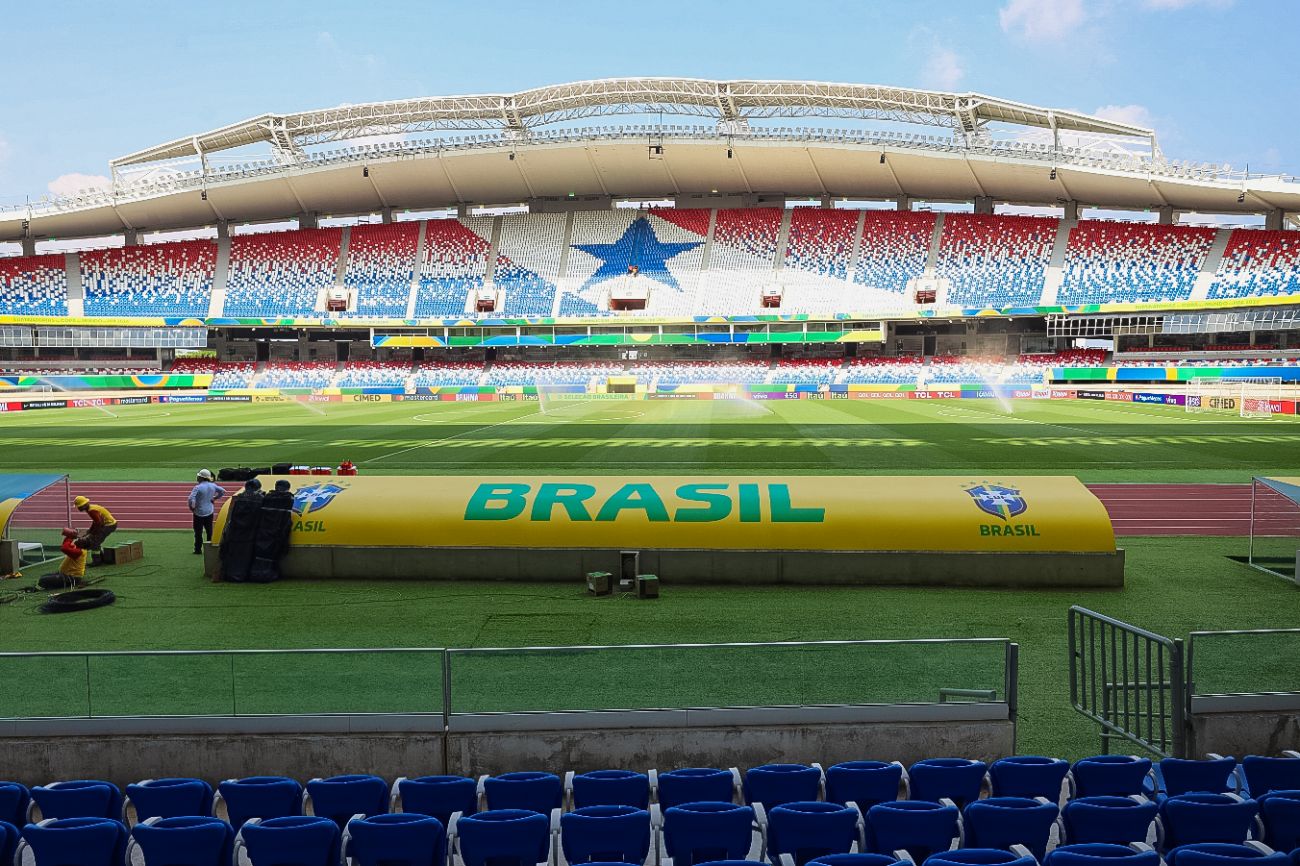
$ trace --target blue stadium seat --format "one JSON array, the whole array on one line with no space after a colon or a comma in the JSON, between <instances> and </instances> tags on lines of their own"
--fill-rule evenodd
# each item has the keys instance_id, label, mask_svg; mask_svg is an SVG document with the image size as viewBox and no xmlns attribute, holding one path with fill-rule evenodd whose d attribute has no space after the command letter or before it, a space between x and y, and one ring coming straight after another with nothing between
<instances>
[{"instance_id":1,"label":"blue stadium seat","mask_svg":"<svg viewBox=\"0 0 1300 866\"><path fill-rule=\"evenodd\" d=\"M549 861L553 836L552 818L537 812L523 809L499 809L480 812L474 815L454 816L448 830L448 841L452 854L458 854L464 866L533 866Z\"/></svg>"},{"instance_id":2,"label":"blue stadium seat","mask_svg":"<svg viewBox=\"0 0 1300 866\"><path fill-rule=\"evenodd\" d=\"M225 821L213 817L182 816L178 817L150 817L132 828L125 855L127 865L132 862L133 849L138 847L146 866L227 866L231 861L235 832Z\"/></svg>"},{"instance_id":3,"label":"blue stadium seat","mask_svg":"<svg viewBox=\"0 0 1300 866\"><path fill-rule=\"evenodd\" d=\"M732 802L738 787L738 774L734 769L698 768L683 768L656 774L658 802L663 809L694 802Z\"/></svg>"},{"instance_id":4,"label":"blue stadium seat","mask_svg":"<svg viewBox=\"0 0 1300 866\"><path fill-rule=\"evenodd\" d=\"M808 766L800 764L768 764L750 769L744 775L743 790L745 801L749 804L761 803L768 809L787 803L799 801L814 801L820 799L823 770L817 765Z\"/></svg>"},{"instance_id":5,"label":"blue stadium seat","mask_svg":"<svg viewBox=\"0 0 1300 866\"><path fill-rule=\"evenodd\" d=\"M1260 812L1263 828L1263 842L1276 850L1287 851L1300 851L1300 790L1275 790L1259 799Z\"/></svg>"},{"instance_id":6,"label":"blue stadium seat","mask_svg":"<svg viewBox=\"0 0 1300 866\"><path fill-rule=\"evenodd\" d=\"M218 813L219 806L224 803L229 823L238 831L247 820L254 818L266 819L297 816L302 814L302 786L295 780L283 777L265 776L255 776L237 780L232 779L221 782L218 787L213 809L214 815Z\"/></svg>"},{"instance_id":7,"label":"blue stadium seat","mask_svg":"<svg viewBox=\"0 0 1300 866\"><path fill-rule=\"evenodd\" d=\"M623 770L600 770L580 774L568 773L565 780L566 797L573 808L580 808L584 806L623 805L641 809L648 808L650 796L650 781L646 774Z\"/></svg>"},{"instance_id":8,"label":"blue stadium seat","mask_svg":"<svg viewBox=\"0 0 1300 866\"><path fill-rule=\"evenodd\" d=\"M809 861L807 866L899 866L903 864L910 866L910 861L900 860L892 855L872 853L845 854L825 855Z\"/></svg>"},{"instance_id":9,"label":"blue stadium seat","mask_svg":"<svg viewBox=\"0 0 1300 866\"><path fill-rule=\"evenodd\" d=\"M26 823L28 806L30 802L30 794L27 788L19 783L11 782L0 782L0 821L16 826Z\"/></svg>"},{"instance_id":10,"label":"blue stadium seat","mask_svg":"<svg viewBox=\"0 0 1300 866\"><path fill-rule=\"evenodd\" d=\"M412 778L401 777L396 780L390 800L390 811L427 815L438 819L445 829L454 813L474 814L477 810L478 800L477 783L473 778L445 775L434 775Z\"/></svg>"},{"instance_id":11,"label":"blue stadium seat","mask_svg":"<svg viewBox=\"0 0 1300 866\"><path fill-rule=\"evenodd\" d=\"M210 785L203 780L186 778L147 779L126 787L126 807L135 813L134 821L139 824L154 817L208 816L212 815L213 791Z\"/></svg>"},{"instance_id":12,"label":"blue stadium seat","mask_svg":"<svg viewBox=\"0 0 1300 866\"><path fill-rule=\"evenodd\" d=\"M728 802L693 802L670 807L664 811L663 835L665 851L673 866L694 866L711 861L744 859L750 852L755 811L752 807L738 805Z\"/></svg>"},{"instance_id":13,"label":"blue stadium seat","mask_svg":"<svg viewBox=\"0 0 1300 866\"><path fill-rule=\"evenodd\" d=\"M1072 798L1103 796L1125 797L1142 794L1146 778L1151 769L1151 760L1142 757L1122 755L1100 755L1082 759L1074 764L1068 776Z\"/></svg>"},{"instance_id":14,"label":"blue stadium seat","mask_svg":"<svg viewBox=\"0 0 1300 866\"><path fill-rule=\"evenodd\" d=\"M768 842L769 859L788 854L797 866L803 866L809 861L822 856L851 853L855 844L860 852L865 850L865 826L861 813L855 807L826 802L811 801L786 803L767 810Z\"/></svg>"},{"instance_id":15,"label":"blue stadium seat","mask_svg":"<svg viewBox=\"0 0 1300 866\"><path fill-rule=\"evenodd\" d=\"M562 806L563 796L563 783L559 776L551 773L531 771L505 773L497 776L484 776L480 778L479 789L486 801L487 808L494 810L526 810L547 814L552 810Z\"/></svg>"},{"instance_id":16,"label":"blue stadium seat","mask_svg":"<svg viewBox=\"0 0 1300 866\"><path fill-rule=\"evenodd\" d=\"M1161 856L1148 846L1140 850L1126 845L1099 843L1060 845L1047 855L1043 862L1043 866L1161 866Z\"/></svg>"},{"instance_id":17,"label":"blue stadium seat","mask_svg":"<svg viewBox=\"0 0 1300 866\"><path fill-rule=\"evenodd\" d=\"M1154 802L1142 797L1097 796L1070 800L1061 811L1064 829L1064 840L1072 844L1097 842L1123 845L1147 841L1152 822L1157 818L1158 805Z\"/></svg>"},{"instance_id":18,"label":"blue stadium seat","mask_svg":"<svg viewBox=\"0 0 1300 866\"><path fill-rule=\"evenodd\" d=\"M924 866L1037 866L1037 860L1032 856L1014 853L996 848L962 848L933 854L924 861Z\"/></svg>"},{"instance_id":19,"label":"blue stadium seat","mask_svg":"<svg viewBox=\"0 0 1300 866\"><path fill-rule=\"evenodd\" d=\"M1259 811L1259 804L1254 800L1244 799L1230 794L1192 793L1167 798L1161 805L1159 813L1163 830L1162 849L1166 851L1189 844L1208 843L1242 844L1247 840Z\"/></svg>"},{"instance_id":20,"label":"blue stadium seat","mask_svg":"<svg viewBox=\"0 0 1300 866\"><path fill-rule=\"evenodd\" d=\"M120 821L97 817L71 817L67 818L47 818L36 824L27 824L21 831L21 839L14 855L14 862L21 864L28 848L37 866L118 866L123 862L127 836L126 828Z\"/></svg>"},{"instance_id":21,"label":"blue stadium seat","mask_svg":"<svg viewBox=\"0 0 1300 866\"><path fill-rule=\"evenodd\" d=\"M987 765L981 761L958 758L935 758L918 761L909 768L910 799L937 802L944 799L952 800L960 809L979 798L982 785L987 772Z\"/></svg>"},{"instance_id":22,"label":"blue stadium seat","mask_svg":"<svg viewBox=\"0 0 1300 866\"><path fill-rule=\"evenodd\" d=\"M339 863L340 831L334 822L325 817L296 815L264 819L251 817L239 831L235 844L234 862L238 864L240 849L244 850L252 866L334 866Z\"/></svg>"},{"instance_id":23,"label":"blue stadium seat","mask_svg":"<svg viewBox=\"0 0 1300 866\"><path fill-rule=\"evenodd\" d=\"M1024 845L1040 862L1045 855L1052 827L1059 821L1059 808L1045 798L992 797L970 803L964 811L965 844L975 848L1009 849L1013 845Z\"/></svg>"},{"instance_id":24,"label":"blue stadium seat","mask_svg":"<svg viewBox=\"0 0 1300 866\"><path fill-rule=\"evenodd\" d=\"M1256 845L1216 843L1202 843L1184 846L1169 852L1165 858L1167 866L1290 866L1292 860L1287 854Z\"/></svg>"},{"instance_id":25,"label":"blue stadium seat","mask_svg":"<svg viewBox=\"0 0 1300 866\"><path fill-rule=\"evenodd\" d=\"M1293 752L1286 752L1283 757L1269 757L1249 755L1242 759L1241 767L1246 783L1244 793L1257 799L1274 790L1300 790L1300 754Z\"/></svg>"},{"instance_id":26,"label":"blue stadium seat","mask_svg":"<svg viewBox=\"0 0 1300 866\"><path fill-rule=\"evenodd\" d=\"M443 823L430 815L402 813L376 815L349 821L345 829L342 842L342 853L345 863L361 866L441 866L445 863L446 835Z\"/></svg>"},{"instance_id":27,"label":"blue stadium seat","mask_svg":"<svg viewBox=\"0 0 1300 866\"><path fill-rule=\"evenodd\" d=\"M900 786L907 791L908 781L906 772L900 762L889 763L878 761L851 761L833 765L825 771L826 801L842 804L853 802L861 809L868 809L873 805L898 799Z\"/></svg>"},{"instance_id":28,"label":"blue stadium seat","mask_svg":"<svg viewBox=\"0 0 1300 866\"><path fill-rule=\"evenodd\" d=\"M588 805L560 815L560 840L565 860L569 864L596 862L624 862L641 863L645 861L650 851L653 836L651 813L645 809L626 805Z\"/></svg>"},{"instance_id":29,"label":"blue stadium seat","mask_svg":"<svg viewBox=\"0 0 1300 866\"><path fill-rule=\"evenodd\" d=\"M1236 760L1230 757L1215 757L1204 760L1169 758L1162 759L1153 769L1154 793L1161 796L1176 796L1193 792L1216 793L1228 793L1237 789Z\"/></svg>"},{"instance_id":30,"label":"blue stadium seat","mask_svg":"<svg viewBox=\"0 0 1300 866\"><path fill-rule=\"evenodd\" d=\"M918 863L933 854L951 849L954 840L960 839L960 812L952 802L939 803L909 800L877 804L868 810L866 817L868 847L879 854L905 851Z\"/></svg>"},{"instance_id":31,"label":"blue stadium seat","mask_svg":"<svg viewBox=\"0 0 1300 866\"><path fill-rule=\"evenodd\" d=\"M55 818L105 818L119 821L122 817L123 798L119 789L111 783L94 780L77 780L56 782L32 788L30 792L34 806L39 809L42 819Z\"/></svg>"},{"instance_id":32,"label":"blue stadium seat","mask_svg":"<svg viewBox=\"0 0 1300 866\"><path fill-rule=\"evenodd\" d=\"M1042 756L1027 755L1006 757L992 763L988 772L991 797L1014 797L1031 798L1042 797L1059 804L1064 780L1070 769L1069 763L1061 759Z\"/></svg>"},{"instance_id":33,"label":"blue stadium seat","mask_svg":"<svg viewBox=\"0 0 1300 866\"><path fill-rule=\"evenodd\" d=\"M6 865L14 863L14 853L21 837L18 827L13 823L6 821L0 821L0 864Z\"/></svg>"},{"instance_id":34,"label":"blue stadium seat","mask_svg":"<svg viewBox=\"0 0 1300 866\"><path fill-rule=\"evenodd\" d=\"M324 779L313 779L307 783L305 805L309 805L311 814L330 818L342 829L353 816L359 814L367 817L388 812L388 784L378 776L353 774L336 776Z\"/></svg>"}]
</instances>

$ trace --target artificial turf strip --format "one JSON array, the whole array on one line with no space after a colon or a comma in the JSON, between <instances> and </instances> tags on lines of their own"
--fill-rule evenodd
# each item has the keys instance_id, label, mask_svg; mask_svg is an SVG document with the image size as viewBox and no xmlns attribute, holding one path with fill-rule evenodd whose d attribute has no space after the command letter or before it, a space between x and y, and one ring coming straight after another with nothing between
<instances>
[{"instance_id":1,"label":"artificial turf strip","mask_svg":"<svg viewBox=\"0 0 1300 866\"><path fill-rule=\"evenodd\" d=\"M349 458L366 474L769 474L1073 474L1085 481L1246 482L1253 475L1300 475L1300 419L1247 420L1227 414L1189 414L1179 407L1080 401L1016 401L1009 412L992 400L600 401L558 403L545 415L536 403L169 404L0 414L0 472L69 472L75 480L192 480L196 467L267 466L279 462L334 466Z\"/></svg>"},{"instance_id":2,"label":"artificial turf strip","mask_svg":"<svg viewBox=\"0 0 1300 866\"><path fill-rule=\"evenodd\" d=\"M1126 538L1128 585L1124 590L1047 591L901 588L665 587L658 601L588 597L580 584L518 584L489 582L289 581L267 586L212 584L203 579L187 532L142 532L145 560L95 572L120 596L115 606L78 614L51 616L36 613L37 595L0 606L0 651L40 651L351 647L466 647L892 638L1005 637L1020 643L1020 752L1076 757L1099 750L1097 731L1068 707L1066 609L1075 602L1172 637L1185 637L1191 630L1300 626L1297 587L1229 560L1246 546L1240 538ZM934 698L939 687L998 688L996 649L965 647L923 654L911 649L752 653L706 649L687 657L649 651L622 651L597 657L463 659L454 668L455 711L743 703ZM156 712L440 711L441 670L433 653L398 657L369 653L358 656L212 657L95 660L87 690L85 657L28 660L0 659L0 674L7 683L39 683L41 687L0 690L0 715ZM1198 681L1250 690L1296 686L1296 642L1231 637L1222 652L1207 644L1197 646ZM30 581L0 583L0 593Z\"/></svg>"}]
</instances>

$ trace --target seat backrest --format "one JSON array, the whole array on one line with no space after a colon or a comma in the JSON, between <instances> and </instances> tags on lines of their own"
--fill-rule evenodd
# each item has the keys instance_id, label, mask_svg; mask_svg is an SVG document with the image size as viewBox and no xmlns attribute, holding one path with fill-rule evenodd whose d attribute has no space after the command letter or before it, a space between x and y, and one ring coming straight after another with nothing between
<instances>
[{"instance_id":1,"label":"seat backrest","mask_svg":"<svg viewBox=\"0 0 1300 866\"><path fill-rule=\"evenodd\" d=\"M1043 862L1043 866L1161 866L1161 856L1152 849L1138 851L1125 845L1101 843L1062 844L1048 854Z\"/></svg>"},{"instance_id":2,"label":"seat backrest","mask_svg":"<svg viewBox=\"0 0 1300 866\"><path fill-rule=\"evenodd\" d=\"M1097 796L1073 800L1067 803L1062 811L1066 840L1069 844L1098 842L1122 845L1147 841L1150 826L1157 813L1157 806L1154 802L1123 797L1105 796Z\"/></svg>"},{"instance_id":3,"label":"seat backrest","mask_svg":"<svg viewBox=\"0 0 1300 866\"><path fill-rule=\"evenodd\" d=\"M1159 764L1160 775L1163 782L1163 792L1169 796L1176 796L1192 792L1225 793L1233 790L1233 779L1237 763L1234 758L1227 757L1215 759L1196 760L1173 758L1162 759Z\"/></svg>"},{"instance_id":4,"label":"seat backrest","mask_svg":"<svg viewBox=\"0 0 1300 866\"><path fill-rule=\"evenodd\" d=\"M990 791L992 797L1024 797L1028 798L1043 797L1054 803L1060 802L1062 785L1070 767L1069 763L1061 759L1042 756L1012 756L995 761L989 768Z\"/></svg>"},{"instance_id":5,"label":"seat backrest","mask_svg":"<svg viewBox=\"0 0 1300 866\"><path fill-rule=\"evenodd\" d=\"M559 776L551 773L529 771L508 773L486 778L483 783L483 790L486 796L488 808L494 811L507 810L527 810L546 814L562 805L563 793L563 784Z\"/></svg>"},{"instance_id":6,"label":"seat backrest","mask_svg":"<svg viewBox=\"0 0 1300 866\"><path fill-rule=\"evenodd\" d=\"M0 821L0 864L13 864L15 850L20 838L20 832L14 823L6 821Z\"/></svg>"},{"instance_id":7,"label":"seat backrest","mask_svg":"<svg viewBox=\"0 0 1300 866\"><path fill-rule=\"evenodd\" d=\"M237 831L251 818L269 819L302 815L302 786L295 780L284 777L272 777L266 776L223 781L218 787L218 792L225 804L229 822Z\"/></svg>"},{"instance_id":8,"label":"seat backrest","mask_svg":"<svg viewBox=\"0 0 1300 866\"><path fill-rule=\"evenodd\" d=\"M907 861L898 860L890 854L864 853L853 853L849 854L834 854L820 856L808 862L807 866L898 866L898 864L907 864Z\"/></svg>"},{"instance_id":9,"label":"seat backrest","mask_svg":"<svg viewBox=\"0 0 1300 866\"><path fill-rule=\"evenodd\" d=\"M382 778L372 775L342 775L324 779L314 779L308 782L306 788L313 814L331 819L341 828L356 814L370 816L386 813L388 809L388 785Z\"/></svg>"},{"instance_id":10,"label":"seat backrest","mask_svg":"<svg viewBox=\"0 0 1300 866\"><path fill-rule=\"evenodd\" d=\"M485 866L490 860L493 866L534 866L548 860L550 824L548 816L534 811L517 809L500 809L486 811L460 818L456 825L460 858L465 866Z\"/></svg>"},{"instance_id":11,"label":"seat backrest","mask_svg":"<svg viewBox=\"0 0 1300 866\"><path fill-rule=\"evenodd\" d=\"M647 810L625 805L598 805L581 807L573 811L562 814L560 820L561 840L566 862L570 864L605 861L644 862L649 853L651 840L651 816Z\"/></svg>"},{"instance_id":12,"label":"seat backrest","mask_svg":"<svg viewBox=\"0 0 1300 866\"><path fill-rule=\"evenodd\" d=\"M248 822L238 831L253 866L333 866L339 862L340 830L334 822L325 817L293 815Z\"/></svg>"},{"instance_id":13,"label":"seat backrest","mask_svg":"<svg viewBox=\"0 0 1300 866\"><path fill-rule=\"evenodd\" d=\"M826 770L826 801L842 804L853 802L864 810L877 803L897 800L903 770L902 764L876 761L855 761L836 764Z\"/></svg>"},{"instance_id":14,"label":"seat backrest","mask_svg":"<svg viewBox=\"0 0 1300 866\"><path fill-rule=\"evenodd\" d=\"M1017 855L1003 849L971 847L973 848L963 848L932 854L925 862L925 866L1037 866L1038 861L1033 856Z\"/></svg>"},{"instance_id":15,"label":"seat backrest","mask_svg":"<svg viewBox=\"0 0 1300 866\"><path fill-rule=\"evenodd\" d=\"M131 830L131 836L142 852L146 863L165 864L169 866L225 866L230 863L235 831L224 821L211 817L182 817L148 818L146 823L136 824Z\"/></svg>"},{"instance_id":16,"label":"seat backrest","mask_svg":"<svg viewBox=\"0 0 1300 866\"><path fill-rule=\"evenodd\" d=\"M994 797L970 803L964 810L965 844L974 848L1006 849L1017 844L1026 846L1040 862L1045 855L1051 829L1059 815L1059 809L1052 803L1027 798Z\"/></svg>"},{"instance_id":17,"label":"seat backrest","mask_svg":"<svg viewBox=\"0 0 1300 866\"><path fill-rule=\"evenodd\" d=\"M855 842L859 841L858 823L860 815L856 809L833 803L812 801L789 803L775 807L768 812L768 848L772 855L790 855L798 866L804 866L808 861L824 855L850 853Z\"/></svg>"},{"instance_id":18,"label":"seat backrest","mask_svg":"<svg viewBox=\"0 0 1300 866\"><path fill-rule=\"evenodd\" d=\"M1264 843L1276 850L1285 851L1300 850L1300 790L1278 790L1266 795L1259 800L1262 821L1264 828Z\"/></svg>"},{"instance_id":19,"label":"seat backrest","mask_svg":"<svg viewBox=\"0 0 1300 866\"><path fill-rule=\"evenodd\" d=\"M747 804L761 803L769 809L782 804L799 801L814 801L818 799L822 772L813 767L797 764L769 764L749 769L744 775L743 792Z\"/></svg>"},{"instance_id":20,"label":"seat backrest","mask_svg":"<svg viewBox=\"0 0 1300 866\"><path fill-rule=\"evenodd\" d=\"M1250 796L1258 798L1274 790L1300 790L1300 759L1288 757L1269 757L1249 755L1242 759L1241 765Z\"/></svg>"},{"instance_id":21,"label":"seat backrest","mask_svg":"<svg viewBox=\"0 0 1300 866\"><path fill-rule=\"evenodd\" d=\"M933 803L926 801L900 801L877 804L869 809L866 816L868 831L868 846L877 853L891 853L898 850L906 850L915 862L920 862L931 854L948 850L959 831L959 812L955 805Z\"/></svg>"},{"instance_id":22,"label":"seat backrest","mask_svg":"<svg viewBox=\"0 0 1300 866\"><path fill-rule=\"evenodd\" d=\"M212 810L213 792L211 786L203 780L183 778L165 778L128 785L125 792L128 805L134 809L136 822L140 823L154 817L210 816Z\"/></svg>"},{"instance_id":23,"label":"seat backrest","mask_svg":"<svg viewBox=\"0 0 1300 866\"><path fill-rule=\"evenodd\" d=\"M126 828L118 821L100 817L75 817L56 819L45 819L36 825L28 824L21 831L22 838L29 845L37 865L52 864L59 866L116 866L123 862L127 837Z\"/></svg>"},{"instance_id":24,"label":"seat backrest","mask_svg":"<svg viewBox=\"0 0 1300 866\"><path fill-rule=\"evenodd\" d=\"M622 770L602 770L575 775L572 779L573 805L577 808L588 806L620 805L643 809L648 808L650 792L648 775Z\"/></svg>"},{"instance_id":25,"label":"seat backrest","mask_svg":"<svg viewBox=\"0 0 1300 866\"><path fill-rule=\"evenodd\" d=\"M26 816L30 795L26 787L16 782L6 782L0 781L0 822L4 822L16 827L26 823Z\"/></svg>"},{"instance_id":26,"label":"seat backrest","mask_svg":"<svg viewBox=\"0 0 1300 866\"><path fill-rule=\"evenodd\" d=\"M752 807L723 802L695 802L672 807L664 811L664 845L675 866L692 866L709 861L743 859L748 854L752 839L751 829L754 818Z\"/></svg>"},{"instance_id":27,"label":"seat backrest","mask_svg":"<svg viewBox=\"0 0 1300 866\"><path fill-rule=\"evenodd\" d=\"M358 866L378 866L389 863L429 864L429 866L441 866L445 860L446 833L443 825L438 819L428 815L397 813L376 815L350 821L347 825L347 848L341 853L355 860Z\"/></svg>"},{"instance_id":28,"label":"seat backrest","mask_svg":"<svg viewBox=\"0 0 1300 866\"><path fill-rule=\"evenodd\" d=\"M1074 797L1111 796L1124 797L1142 793L1144 781L1151 768L1150 760L1142 757L1119 755L1100 755L1082 759L1074 764L1071 770L1071 777L1074 782Z\"/></svg>"},{"instance_id":29,"label":"seat backrest","mask_svg":"<svg viewBox=\"0 0 1300 866\"><path fill-rule=\"evenodd\" d=\"M1166 857L1167 866L1290 866L1291 858L1284 852L1262 851L1250 846L1226 843L1201 843L1184 846L1171 851Z\"/></svg>"},{"instance_id":30,"label":"seat backrest","mask_svg":"<svg viewBox=\"0 0 1300 866\"><path fill-rule=\"evenodd\" d=\"M473 778L441 775L399 779L395 786L400 797L400 812L428 815L438 819L445 828L449 823L451 815L458 811L467 815L477 812L477 783Z\"/></svg>"},{"instance_id":31,"label":"seat backrest","mask_svg":"<svg viewBox=\"0 0 1300 866\"><path fill-rule=\"evenodd\" d=\"M42 818L106 818L118 821L122 816L122 795L119 789L111 783L95 780L77 780L52 783L46 786L38 786L31 789L31 795L40 811Z\"/></svg>"},{"instance_id":32,"label":"seat backrest","mask_svg":"<svg viewBox=\"0 0 1300 866\"><path fill-rule=\"evenodd\" d=\"M919 761L909 768L910 794L911 799L937 802L942 799L951 799L960 808L979 798L982 783L987 771L987 765L981 761L958 758L936 758Z\"/></svg>"},{"instance_id":33,"label":"seat backrest","mask_svg":"<svg viewBox=\"0 0 1300 866\"><path fill-rule=\"evenodd\" d=\"M665 809L691 802L732 802L735 776L729 770L710 768L683 768L658 774L658 803Z\"/></svg>"},{"instance_id":34,"label":"seat backrest","mask_svg":"<svg viewBox=\"0 0 1300 866\"><path fill-rule=\"evenodd\" d=\"M1166 850L1189 844L1215 842L1219 843L1240 844L1245 842L1259 810L1258 803L1253 800L1242 800L1225 794L1193 793L1168 798L1160 805L1160 814L1164 830L1162 847Z\"/></svg>"}]
</instances>

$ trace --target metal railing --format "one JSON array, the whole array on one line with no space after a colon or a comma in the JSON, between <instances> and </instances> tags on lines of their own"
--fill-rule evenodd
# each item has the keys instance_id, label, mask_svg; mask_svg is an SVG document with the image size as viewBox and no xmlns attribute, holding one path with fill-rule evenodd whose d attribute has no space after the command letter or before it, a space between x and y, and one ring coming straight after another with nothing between
<instances>
[{"instance_id":1,"label":"metal railing","mask_svg":"<svg viewBox=\"0 0 1300 866\"><path fill-rule=\"evenodd\" d=\"M1068 615L1070 701L1076 711L1100 724L1102 750L1109 753L1111 740L1117 737L1163 757L1185 755L1187 726L1183 642L1160 635L1078 606L1071 606Z\"/></svg>"}]
</instances>

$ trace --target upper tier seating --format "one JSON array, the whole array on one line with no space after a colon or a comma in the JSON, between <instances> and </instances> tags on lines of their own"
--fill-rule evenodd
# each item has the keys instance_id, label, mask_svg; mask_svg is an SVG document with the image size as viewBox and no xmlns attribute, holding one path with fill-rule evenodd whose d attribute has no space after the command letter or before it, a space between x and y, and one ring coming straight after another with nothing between
<instances>
[{"instance_id":1,"label":"upper tier seating","mask_svg":"<svg viewBox=\"0 0 1300 866\"><path fill-rule=\"evenodd\" d=\"M236 363L221 363L209 387L218 390L251 388L253 380L255 368L254 363Z\"/></svg>"},{"instance_id":2,"label":"upper tier seating","mask_svg":"<svg viewBox=\"0 0 1300 866\"><path fill-rule=\"evenodd\" d=\"M783 211L775 208L753 209L724 209L717 212L708 270L703 276L698 311L701 315L724 314L737 310L754 311L758 309L761 289L776 282L774 263Z\"/></svg>"},{"instance_id":3,"label":"upper tier seating","mask_svg":"<svg viewBox=\"0 0 1300 866\"><path fill-rule=\"evenodd\" d=\"M1037 305L1041 299L1046 271L1055 241L1059 220L1044 217L949 214L945 216L936 265L936 276L951 280L946 300L951 304L970 307L1013 307Z\"/></svg>"},{"instance_id":4,"label":"upper tier seating","mask_svg":"<svg viewBox=\"0 0 1300 866\"><path fill-rule=\"evenodd\" d=\"M1237 230L1232 233L1208 295L1212 299L1222 298L1267 297L1300 293L1300 231Z\"/></svg>"},{"instance_id":5,"label":"upper tier seating","mask_svg":"<svg viewBox=\"0 0 1300 866\"><path fill-rule=\"evenodd\" d=\"M447 363L425 362L416 373L412 381L416 387L467 386L477 385L483 372L483 363L461 363L453 362Z\"/></svg>"},{"instance_id":6,"label":"upper tier seating","mask_svg":"<svg viewBox=\"0 0 1300 866\"><path fill-rule=\"evenodd\" d=\"M503 309L497 311L508 316L550 316L553 312L563 250L566 214L509 214L501 218L497 260L493 280L496 287L504 293Z\"/></svg>"},{"instance_id":7,"label":"upper tier seating","mask_svg":"<svg viewBox=\"0 0 1300 866\"><path fill-rule=\"evenodd\" d=\"M175 316L204 317L208 315L217 256L217 242L210 240L196 240L187 242L134 246L84 252L79 255L86 316Z\"/></svg>"},{"instance_id":8,"label":"upper tier seating","mask_svg":"<svg viewBox=\"0 0 1300 866\"><path fill-rule=\"evenodd\" d=\"M1063 304L1187 300L1215 237L1215 229L1176 226L1096 221L1083 221L1070 230L1064 269L1064 278L1057 298Z\"/></svg>"},{"instance_id":9,"label":"upper tier seating","mask_svg":"<svg viewBox=\"0 0 1300 866\"><path fill-rule=\"evenodd\" d=\"M614 362L572 362L538 363L505 361L495 363L488 372L486 385L587 385L594 380L602 380L612 375L617 375L623 371L622 365Z\"/></svg>"},{"instance_id":10,"label":"upper tier seating","mask_svg":"<svg viewBox=\"0 0 1300 866\"><path fill-rule=\"evenodd\" d=\"M457 317L465 315L470 306L469 292L484 286L487 271L493 220L483 217L468 217L456 219L427 220L424 256L421 266L414 313L416 317Z\"/></svg>"},{"instance_id":11,"label":"upper tier seating","mask_svg":"<svg viewBox=\"0 0 1300 866\"><path fill-rule=\"evenodd\" d=\"M215 374L220 366L215 358L205 357L186 357L174 359L168 372L178 374L196 375L201 374Z\"/></svg>"},{"instance_id":12,"label":"upper tier seating","mask_svg":"<svg viewBox=\"0 0 1300 866\"><path fill-rule=\"evenodd\" d=\"M0 315L64 316L68 314L65 257L61 255L43 255L23 258L0 258Z\"/></svg>"},{"instance_id":13,"label":"upper tier seating","mask_svg":"<svg viewBox=\"0 0 1300 866\"><path fill-rule=\"evenodd\" d=\"M804 207L792 210L783 268L815 273L839 280L845 280L851 263L858 212Z\"/></svg>"},{"instance_id":14,"label":"upper tier seating","mask_svg":"<svg viewBox=\"0 0 1300 866\"><path fill-rule=\"evenodd\" d=\"M361 316L405 318L414 270L420 228L418 222L354 226L350 231L344 286L356 293L355 314Z\"/></svg>"},{"instance_id":15,"label":"upper tier seating","mask_svg":"<svg viewBox=\"0 0 1300 866\"><path fill-rule=\"evenodd\" d=\"M854 271L853 282L866 286L904 294L909 280L923 274L936 219L933 213L902 211L870 211L865 214L859 252Z\"/></svg>"},{"instance_id":16,"label":"upper tier seating","mask_svg":"<svg viewBox=\"0 0 1300 866\"><path fill-rule=\"evenodd\" d=\"M257 376L257 387L270 389L285 388L311 388L315 389L331 387L335 373L335 365L331 363L311 362L278 361L268 363L264 371Z\"/></svg>"},{"instance_id":17,"label":"upper tier seating","mask_svg":"<svg viewBox=\"0 0 1300 866\"><path fill-rule=\"evenodd\" d=\"M231 238L230 271L227 282L224 314L228 316L264 318L282 316L316 316L321 292L334 286L341 247L341 228L300 230L281 233L239 236Z\"/></svg>"},{"instance_id":18,"label":"upper tier seating","mask_svg":"<svg viewBox=\"0 0 1300 866\"><path fill-rule=\"evenodd\" d=\"M337 387L403 387L411 373L411 362L389 361L351 361L346 364L344 371L337 376Z\"/></svg>"}]
</instances>

